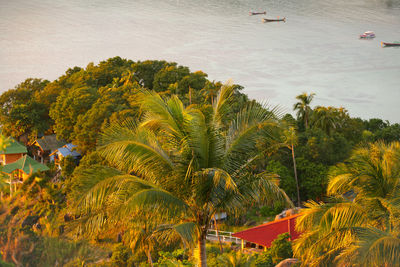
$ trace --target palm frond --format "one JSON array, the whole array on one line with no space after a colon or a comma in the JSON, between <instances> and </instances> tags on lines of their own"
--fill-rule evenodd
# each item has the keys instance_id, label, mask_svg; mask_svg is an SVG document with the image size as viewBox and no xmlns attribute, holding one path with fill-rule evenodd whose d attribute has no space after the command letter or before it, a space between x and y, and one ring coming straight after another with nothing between
<instances>
[{"instance_id":1,"label":"palm frond","mask_svg":"<svg viewBox=\"0 0 400 267\"><path fill-rule=\"evenodd\" d=\"M238 194L237 187L236 183L230 175L225 171L221 169L215 168L210 168L208 169L204 169L195 173L194 172L193 184L192 182L193 193L192 197L194 202L199 206L207 206L211 214L215 213L216 207L220 206L221 201L223 201L227 195Z\"/></svg>"},{"instance_id":2,"label":"palm frond","mask_svg":"<svg viewBox=\"0 0 400 267\"><path fill-rule=\"evenodd\" d=\"M170 225L160 225L157 229L158 234L160 235L163 240L175 239L175 235L178 235L181 239L185 245L191 247L197 240L198 231L197 226L194 222L183 222L179 223Z\"/></svg>"},{"instance_id":3,"label":"palm frond","mask_svg":"<svg viewBox=\"0 0 400 267\"><path fill-rule=\"evenodd\" d=\"M302 214L297 218L296 229L301 232L317 228L323 233L328 233L336 230L350 227L354 227L365 224L369 219L365 208L357 203L345 201L344 199L337 198L335 199L331 199L331 203L317 203L313 201L310 201L304 204L308 208L302 210Z\"/></svg>"},{"instance_id":4,"label":"palm frond","mask_svg":"<svg viewBox=\"0 0 400 267\"><path fill-rule=\"evenodd\" d=\"M81 204L82 199L100 183L107 179L120 175L121 173L119 170L105 166L99 165L94 165L89 168L84 169L77 173L74 177L72 182L72 186L71 200Z\"/></svg>"},{"instance_id":5,"label":"palm frond","mask_svg":"<svg viewBox=\"0 0 400 267\"><path fill-rule=\"evenodd\" d=\"M150 143L146 143L138 141L117 141L113 143L99 148L100 153L112 164L118 168L128 173L134 173L143 177L150 179L155 183L157 178L161 178L167 173L173 170L174 165L167 154L154 142Z\"/></svg>"},{"instance_id":6,"label":"palm frond","mask_svg":"<svg viewBox=\"0 0 400 267\"><path fill-rule=\"evenodd\" d=\"M154 188L142 190L131 195L126 202L127 209L135 208L159 206L165 208L165 210L171 213L178 212L185 212L188 208L187 204L183 201L170 193L160 188L154 187Z\"/></svg>"},{"instance_id":7,"label":"palm frond","mask_svg":"<svg viewBox=\"0 0 400 267\"><path fill-rule=\"evenodd\" d=\"M226 149L224 161L226 165L226 168L233 172L243 164L259 150L255 146L261 142L269 142L274 139L279 138L273 133L278 127L278 123L277 119L278 107L270 108L267 106L263 106L255 102L252 102L239 112L236 118L231 124L226 137Z\"/></svg>"},{"instance_id":8,"label":"palm frond","mask_svg":"<svg viewBox=\"0 0 400 267\"><path fill-rule=\"evenodd\" d=\"M187 131L187 141L193 153L194 158L199 165L199 168L205 168L209 167L210 159L210 145L209 140L210 138L207 125L206 124L204 115L198 110L191 110L188 114L185 119L185 128Z\"/></svg>"},{"instance_id":9,"label":"palm frond","mask_svg":"<svg viewBox=\"0 0 400 267\"><path fill-rule=\"evenodd\" d=\"M231 110L232 102L234 101L233 97L234 93L234 87L232 81L228 81L227 83L222 86L219 92L216 101L214 102L213 111L214 109L213 116L213 125L220 126L222 126L222 122L226 120L227 116Z\"/></svg>"},{"instance_id":10,"label":"palm frond","mask_svg":"<svg viewBox=\"0 0 400 267\"><path fill-rule=\"evenodd\" d=\"M400 242L399 233L391 233L385 232L375 228L368 227L366 228L362 227L358 227L354 229L359 239L356 250L357 259L363 259L363 263L367 266L371 266L373 264L379 266L396 266L400 265Z\"/></svg>"},{"instance_id":11,"label":"palm frond","mask_svg":"<svg viewBox=\"0 0 400 267\"><path fill-rule=\"evenodd\" d=\"M289 207L293 207L293 204L284 191L277 186L276 176L266 172L256 175L247 174L236 181L237 185L237 192L229 192L217 202L216 209L219 210L224 210L233 214L238 212L242 208L247 205L254 203L263 203L269 205L279 202Z\"/></svg>"},{"instance_id":12,"label":"palm frond","mask_svg":"<svg viewBox=\"0 0 400 267\"><path fill-rule=\"evenodd\" d=\"M327 189L327 194L332 196L333 195L343 194L349 191L353 188L352 185L353 180L354 182L354 177L349 173L343 173L345 174L335 175L337 176L329 178L329 183Z\"/></svg>"},{"instance_id":13,"label":"palm frond","mask_svg":"<svg viewBox=\"0 0 400 267\"><path fill-rule=\"evenodd\" d=\"M155 132L160 131L178 140L184 138L184 132L182 128L183 126L185 111L182 103L177 96L172 96L169 100L165 101L156 93L145 91L146 96L142 103L142 110L144 110L144 119L141 123L141 127L146 127L150 129Z\"/></svg>"},{"instance_id":14,"label":"palm frond","mask_svg":"<svg viewBox=\"0 0 400 267\"><path fill-rule=\"evenodd\" d=\"M334 201L333 203L329 203L323 204L325 203L321 202L318 203L312 200L308 200L310 201L304 203L304 204L306 208L302 210L302 211L301 215L297 218L296 223L296 230L300 232L304 232L309 231L313 229L317 226L318 226L324 215L327 210L328 210L338 202Z\"/></svg>"},{"instance_id":15,"label":"palm frond","mask_svg":"<svg viewBox=\"0 0 400 267\"><path fill-rule=\"evenodd\" d=\"M126 180L135 180L137 185L137 191L144 187L149 187L149 185L141 182L139 178L133 176L127 175L116 175L101 180L91 187L86 193L81 195L80 199L76 202L78 210L83 213L90 213L95 210L102 209L108 202L110 198L115 194L119 193L121 186L122 185L126 184Z\"/></svg>"}]
</instances>

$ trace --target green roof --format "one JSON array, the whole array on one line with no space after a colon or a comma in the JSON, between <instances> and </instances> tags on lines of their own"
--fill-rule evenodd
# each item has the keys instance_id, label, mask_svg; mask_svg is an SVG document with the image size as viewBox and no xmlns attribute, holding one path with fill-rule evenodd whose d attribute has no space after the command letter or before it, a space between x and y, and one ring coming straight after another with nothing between
<instances>
[{"instance_id":1,"label":"green roof","mask_svg":"<svg viewBox=\"0 0 400 267\"><path fill-rule=\"evenodd\" d=\"M25 155L15 162L8 164L4 165L2 169L3 172L6 173L10 174L14 171L18 169L21 170L27 174L34 173L40 171L46 171L50 169L47 166L40 163L33 159L27 155Z\"/></svg>"},{"instance_id":2,"label":"green roof","mask_svg":"<svg viewBox=\"0 0 400 267\"><path fill-rule=\"evenodd\" d=\"M9 143L8 145L5 149L5 151L0 151L0 154L14 154L23 153L27 153L27 151L26 147L14 139L13 138L9 138Z\"/></svg>"}]
</instances>

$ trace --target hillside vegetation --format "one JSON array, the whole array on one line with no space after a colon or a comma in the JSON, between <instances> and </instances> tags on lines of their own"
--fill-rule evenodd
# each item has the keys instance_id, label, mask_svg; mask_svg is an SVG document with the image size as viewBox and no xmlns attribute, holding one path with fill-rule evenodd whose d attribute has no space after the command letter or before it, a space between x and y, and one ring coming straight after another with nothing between
<instances>
[{"instance_id":1,"label":"hillside vegetation","mask_svg":"<svg viewBox=\"0 0 400 267\"><path fill-rule=\"evenodd\" d=\"M363 172L359 154L369 150L378 151L394 150L396 166L399 155L396 141L400 141L400 125L376 118L365 120L353 118L344 107L311 106L315 94L305 93L291 99L295 116L283 113L279 107L272 107L248 98L243 92L243 87L231 82L210 81L202 71L191 72L188 67L165 61L133 61L115 57L95 65L90 62L86 68L74 67L54 81L30 78L0 95L1 150L5 147L7 137L14 137L29 148L38 137L55 133L58 139L73 143L82 154L80 163L67 157L61 163L61 172L51 162L49 171L33 174L19 186L11 197L6 175L0 176L0 250L3 261L19 266L172 266L179 264L192 267L197 263L201 266L270 266L294 254L286 236L278 238L274 246L265 253L251 256L236 252L237 246L225 247L223 253L215 246L205 243L205 236L215 214L224 211L228 213L227 221L219 225L221 229L241 229L273 218L286 207L305 206L310 210L301 225L303 232L311 231L315 235L302 238L293 251L304 263L319 266L332 262L342 252L349 256L338 260L359 260L351 252L366 256L369 263L387 262L378 256L374 257L355 245L360 240L353 235L345 241L331 240L331 246L314 248L311 244L331 234L331 229L320 228L317 214L324 214L327 206L320 201L334 205L353 203L353 199L340 199L348 191L355 193L357 208L367 202L365 210L346 210L346 216L357 216L364 211L370 212L371 216L363 217L362 225L347 224L376 237L383 231L392 237L396 235L397 197L388 190L379 200L386 210L373 203L374 193L382 185L370 179L371 188L365 189L358 182L338 181L339 173ZM386 186L394 189L399 177L395 175ZM320 256L326 250L333 251L329 258ZM350 235L355 233L336 230L335 234ZM377 220L376 216L387 216L387 221ZM353 244L354 252L342 247Z\"/></svg>"}]
</instances>

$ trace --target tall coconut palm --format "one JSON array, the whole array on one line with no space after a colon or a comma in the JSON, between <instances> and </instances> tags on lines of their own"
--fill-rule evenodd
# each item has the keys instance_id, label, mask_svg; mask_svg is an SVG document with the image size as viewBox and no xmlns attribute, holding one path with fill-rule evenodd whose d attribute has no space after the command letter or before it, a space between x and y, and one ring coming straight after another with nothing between
<instances>
[{"instance_id":1,"label":"tall coconut palm","mask_svg":"<svg viewBox=\"0 0 400 267\"><path fill-rule=\"evenodd\" d=\"M287 126L283 131L284 145L291 151L293 164L295 180L296 181L297 199L297 204L299 208L301 205L299 189L299 186L297 174L297 170L295 154L295 145L296 147L298 141L297 138L296 129L292 126Z\"/></svg>"},{"instance_id":2,"label":"tall coconut palm","mask_svg":"<svg viewBox=\"0 0 400 267\"><path fill-rule=\"evenodd\" d=\"M295 103L293 109L295 112L297 109L297 119L298 119L302 120L306 129L308 128L309 124L310 117L312 112L310 105L315 95L315 93L309 93L311 94L304 93L295 97L300 102Z\"/></svg>"},{"instance_id":3,"label":"tall coconut palm","mask_svg":"<svg viewBox=\"0 0 400 267\"><path fill-rule=\"evenodd\" d=\"M142 104L143 119L140 123L126 122L119 125L112 125L101 137L99 150L112 166L128 176L110 172L110 175L105 175L95 181L81 182L87 189L80 199L80 211L83 216L108 205L110 198L117 197L123 214L128 216L133 208L157 207L157 212L172 213L179 223L172 226L173 230L187 240L197 241L198 266L206 266L206 258L205 243L207 231L216 212L222 210L232 214L238 211L248 203L273 200L290 202L285 194L275 183L272 175L265 173L254 173L251 167L254 161L263 156L257 148L259 142L270 138L269 133L277 127L277 118L274 109L270 110L252 102L243 108L232 121L227 121L233 100L233 86L223 86L213 106L211 114L205 114L193 105L186 108L176 96L164 100L157 94L145 91ZM228 124L228 130L224 130Z\"/></svg>"},{"instance_id":4,"label":"tall coconut palm","mask_svg":"<svg viewBox=\"0 0 400 267\"><path fill-rule=\"evenodd\" d=\"M378 142L355 150L349 161L339 166L330 179L328 187L328 193L333 198L327 203L321 203L309 202L302 216L297 220L297 228L304 233L294 246L295 255L301 259L304 266L336 266L341 264L345 266L400 266L400 143L396 142L388 145Z\"/></svg>"}]
</instances>

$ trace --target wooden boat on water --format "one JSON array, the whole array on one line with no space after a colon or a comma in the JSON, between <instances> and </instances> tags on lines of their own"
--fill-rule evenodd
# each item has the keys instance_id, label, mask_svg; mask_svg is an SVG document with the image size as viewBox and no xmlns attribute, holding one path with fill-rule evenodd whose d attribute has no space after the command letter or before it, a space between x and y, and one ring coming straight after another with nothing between
<instances>
[{"instance_id":1,"label":"wooden boat on water","mask_svg":"<svg viewBox=\"0 0 400 267\"><path fill-rule=\"evenodd\" d=\"M249 12L249 14L250 16L255 15L262 15L262 14L266 15L266 11L262 12Z\"/></svg>"},{"instance_id":2,"label":"wooden boat on water","mask_svg":"<svg viewBox=\"0 0 400 267\"><path fill-rule=\"evenodd\" d=\"M400 42L389 43L385 42L381 42L381 46L384 47L400 47Z\"/></svg>"},{"instance_id":3,"label":"wooden boat on water","mask_svg":"<svg viewBox=\"0 0 400 267\"><path fill-rule=\"evenodd\" d=\"M279 22L281 21L286 22L286 18L285 17L281 19L277 18L278 19L271 19L263 18L262 20L264 23L269 22Z\"/></svg>"}]
</instances>

